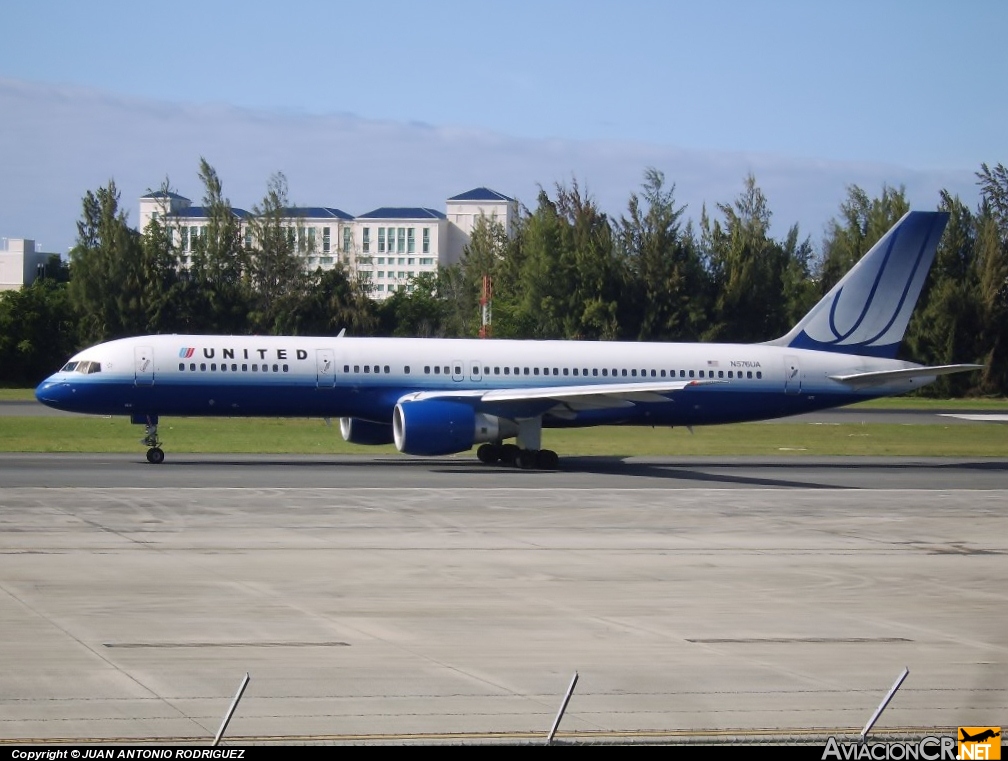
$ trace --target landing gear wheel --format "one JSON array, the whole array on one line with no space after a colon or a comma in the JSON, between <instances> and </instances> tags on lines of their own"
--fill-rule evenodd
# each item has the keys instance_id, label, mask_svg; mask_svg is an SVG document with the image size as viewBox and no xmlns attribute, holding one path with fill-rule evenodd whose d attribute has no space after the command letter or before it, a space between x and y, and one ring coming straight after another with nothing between
<instances>
[{"instance_id":1,"label":"landing gear wheel","mask_svg":"<svg viewBox=\"0 0 1008 761\"><path fill-rule=\"evenodd\" d=\"M158 447L152 447L146 452L147 461L152 464L159 464L163 462L165 457L164 451Z\"/></svg>"},{"instance_id":2,"label":"landing gear wheel","mask_svg":"<svg viewBox=\"0 0 1008 761\"><path fill-rule=\"evenodd\" d=\"M537 464L537 452L529 450L520 450L514 460L515 467L525 470L530 470L536 468Z\"/></svg>"},{"instance_id":3,"label":"landing gear wheel","mask_svg":"<svg viewBox=\"0 0 1008 761\"><path fill-rule=\"evenodd\" d=\"M516 459L521 451L515 444L503 444L500 448L499 459L502 464L507 465L516 465Z\"/></svg>"},{"instance_id":4,"label":"landing gear wheel","mask_svg":"<svg viewBox=\"0 0 1008 761\"><path fill-rule=\"evenodd\" d=\"M557 470L559 465L559 459L557 454L553 450L544 449L538 451L536 458L536 468L543 470Z\"/></svg>"},{"instance_id":5,"label":"landing gear wheel","mask_svg":"<svg viewBox=\"0 0 1008 761\"><path fill-rule=\"evenodd\" d=\"M501 459L501 447L490 443L486 443L477 448L477 456L480 461L485 464L493 464Z\"/></svg>"}]
</instances>

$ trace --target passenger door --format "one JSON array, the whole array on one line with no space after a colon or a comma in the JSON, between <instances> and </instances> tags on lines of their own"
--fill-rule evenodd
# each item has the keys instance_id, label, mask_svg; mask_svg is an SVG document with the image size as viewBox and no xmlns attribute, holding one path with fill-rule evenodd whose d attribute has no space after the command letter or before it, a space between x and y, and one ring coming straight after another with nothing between
<instances>
[{"instance_id":1,"label":"passenger door","mask_svg":"<svg viewBox=\"0 0 1008 761\"><path fill-rule=\"evenodd\" d=\"M135 386L151 386L154 382L154 366L153 351L151 347L135 347Z\"/></svg>"}]
</instances>

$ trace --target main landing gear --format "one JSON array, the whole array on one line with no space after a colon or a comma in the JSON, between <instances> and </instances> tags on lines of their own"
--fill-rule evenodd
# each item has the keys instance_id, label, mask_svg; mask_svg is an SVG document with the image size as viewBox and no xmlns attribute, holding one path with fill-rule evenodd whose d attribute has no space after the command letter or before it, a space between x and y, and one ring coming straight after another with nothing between
<instances>
[{"instance_id":1,"label":"main landing gear","mask_svg":"<svg viewBox=\"0 0 1008 761\"><path fill-rule=\"evenodd\" d=\"M146 427L145 431L145 435L139 442L149 447L146 456L148 462L152 464L160 464L164 461L165 455L164 451L160 447L161 442L158 435L158 418L154 416L146 418L145 423Z\"/></svg>"},{"instance_id":2,"label":"main landing gear","mask_svg":"<svg viewBox=\"0 0 1008 761\"><path fill-rule=\"evenodd\" d=\"M477 456L480 461L486 464L493 464L499 462L522 469L555 470L559 468L559 458L555 451L544 449L533 450L522 449L513 444L498 444L486 443L477 448Z\"/></svg>"}]
</instances>

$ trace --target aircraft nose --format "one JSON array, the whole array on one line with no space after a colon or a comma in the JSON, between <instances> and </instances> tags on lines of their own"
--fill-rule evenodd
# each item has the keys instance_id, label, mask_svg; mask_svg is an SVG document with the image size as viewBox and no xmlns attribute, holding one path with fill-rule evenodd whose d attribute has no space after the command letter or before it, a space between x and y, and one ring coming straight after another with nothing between
<instances>
[{"instance_id":1,"label":"aircraft nose","mask_svg":"<svg viewBox=\"0 0 1008 761\"><path fill-rule=\"evenodd\" d=\"M74 390L68 382L60 380L55 376L51 376L39 384L35 390L35 397L41 403L54 408L64 408L68 407L74 395Z\"/></svg>"}]
</instances>

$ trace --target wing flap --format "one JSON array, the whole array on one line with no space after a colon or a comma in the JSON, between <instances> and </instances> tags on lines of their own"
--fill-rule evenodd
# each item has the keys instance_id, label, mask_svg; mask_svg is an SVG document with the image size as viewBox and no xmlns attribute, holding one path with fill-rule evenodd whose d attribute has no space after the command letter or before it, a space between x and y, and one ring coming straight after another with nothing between
<instances>
[{"instance_id":1,"label":"wing flap","mask_svg":"<svg viewBox=\"0 0 1008 761\"><path fill-rule=\"evenodd\" d=\"M551 402L564 405L573 411L632 407L636 403L658 403L671 401L667 395L681 391L685 388L719 383L724 381L691 379L673 381L575 385L483 390L449 390L411 393L403 397L399 401L419 401L429 399L449 399L470 400L482 404L504 405L534 402Z\"/></svg>"}]
</instances>

